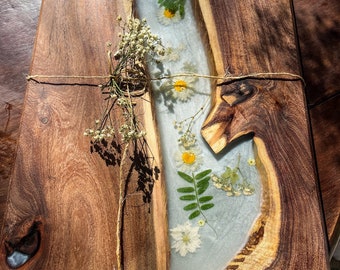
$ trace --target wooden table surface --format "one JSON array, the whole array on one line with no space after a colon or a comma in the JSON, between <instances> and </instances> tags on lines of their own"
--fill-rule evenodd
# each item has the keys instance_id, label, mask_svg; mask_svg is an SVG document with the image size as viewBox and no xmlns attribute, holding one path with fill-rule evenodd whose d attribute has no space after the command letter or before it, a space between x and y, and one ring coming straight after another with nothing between
<instances>
[{"instance_id":1,"label":"wooden table surface","mask_svg":"<svg viewBox=\"0 0 340 270\"><path fill-rule=\"evenodd\" d=\"M98 177L97 173L89 172L85 163L90 162L106 178L114 178L115 173L103 166L100 160L93 157L83 162L74 162L64 173L51 163L62 164L67 160L79 160L75 153L70 153L73 144L87 152L86 144L77 140L76 136L68 135L67 130L76 127L80 129L90 122L80 119L73 119L74 115L78 115L80 110L84 111L93 102L99 101L99 96L94 95L92 88L86 90L75 87L62 87L57 89L51 86L30 84L28 87L19 141L18 155L15 165L7 206L9 211L6 217L4 234L6 240L24 236L34 223L45 240L33 260L25 265L25 269L39 269L65 267L75 269L83 264L83 269L90 269L101 264L101 269L112 269L115 258L111 249L116 239L108 232L115 214L111 211L112 205L108 202L90 194L83 194L80 190L86 188L106 198L116 198L115 191L110 180L99 183L95 181L91 183L83 180L79 171L83 170L93 179ZM34 57L31 71L38 72L93 72L105 72L98 66L87 66L89 60L104 62L101 45L115 34L114 26L107 27L109 18L114 19L113 15L102 16L98 15L117 11L120 7L97 6L93 3L83 6L70 3L66 7L62 5L63 0L56 3L44 1ZM17 54L3 53L1 60L1 68L5 71L5 60L13 59L9 66L13 68L1 73L4 79L10 83L5 86L6 93L12 94L11 98L2 97L1 127L5 126L1 134L1 145L5 154L1 154L1 159L7 162L7 167L1 167L2 187L6 191L6 180L10 172L9 167L13 159L14 146L16 139L23 95L24 78L18 75L28 66L30 43L35 27L36 17L24 23L29 29L20 33L22 40L27 40L28 44ZM132 269L138 265L142 269L155 269L155 260L147 257L157 251L134 249L128 242L130 254L138 254L131 264ZM318 227L321 241L315 249L320 249L314 262L309 263L313 266L319 261L322 268L305 268L308 269L326 269L325 262L322 258L328 258L325 249L322 245L323 231ZM37 14L38 0L24 9L3 5L0 7L25 14ZM58 184L56 179L71 179L71 177L78 180L82 188L67 180ZM145 241L148 245L154 242L147 233L136 241ZM72 32L65 31L70 24L83 26ZM99 11L89 17L85 14L93 8ZM295 250L298 260L304 258L300 250ZM4 263L5 250L2 254L2 269L7 269ZM282 260L289 255L284 255L286 249L281 246ZM85 211L79 205L91 205L95 204ZM55 134L55 126L61 129L63 134ZM71 253L80 251L82 255L76 258ZM1 46L7 46L7 52L11 50L9 44L1 42ZM75 19L71 14L77 10L79 16ZM94 235L92 230L93 226L100 228ZM145 209L136 214L144 215L149 209ZM9 34L7 38L14 40L18 37ZM88 45L84 46L82 40L90 40ZM46 44L61 44L56 47L50 47ZM10 125L6 124L9 114L11 118ZM68 232L60 229L67 224ZM67 243L67 250L59 251ZM16 74L16 79L9 79L12 74ZM9 90L18 89L18 95ZM67 210L71 204L76 207L71 210ZM100 216L95 218L96 212L100 212ZM72 52L79 50L76 57ZM316 217L316 222L320 221L321 217ZM73 234L74 230L83 234ZM72 243L64 240L72 238ZM329 225L335 224L333 218ZM309 256L314 252L312 247ZM64 178L68 173L72 176ZM67 259L61 261L60 256ZM47 173L44 168L50 168ZM65 40L72 40L71 44ZM50 162L45 158L50 157ZM92 37L96 32L96 38ZM87 217L84 223L83 217ZM77 65L73 66L74 61Z\"/></svg>"},{"instance_id":2,"label":"wooden table surface","mask_svg":"<svg viewBox=\"0 0 340 270\"><path fill-rule=\"evenodd\" d=\"M2 232L0 269L9 269L6 260L7 256L16 251L33 257L21 269L117 269L116 254L116 232L117 208L119 193L119 166L107 165L98 154L90 152L90 139L82 135L85 129L91 127L102 111L102 95L97 85L104 82L97 80L86 80L72 79L66 82L62 79L57 79L42 83L28 82L15 161L10 183L6 214ZM115 24L115 20L118 16L127 17L129 2L118 2L114 4L110 1L53 1L47 0L42 3L39 25L37 31L30 74L93 75L108 75L106 43L111 40L114 47L117 42L115 38L120 30ZM124 228L122 236L124 254L123 258L125 269L165 269L167 262L167 236L165 196L161 194L163 186L161 178L153 190L153 203L143 203L140 193L130 196L125 205ZM149 118L148 131L151 137L153 128L148 108L141 104L138 112ZM128 156L123 171L128 179L134 161ZM129 185L128 194L133 194L137 189L133 181L133 185ZM157 149L152 149L153 153L157 160ZM115 161L120 163L121 156Z\"/></svg>"}]
</instances>

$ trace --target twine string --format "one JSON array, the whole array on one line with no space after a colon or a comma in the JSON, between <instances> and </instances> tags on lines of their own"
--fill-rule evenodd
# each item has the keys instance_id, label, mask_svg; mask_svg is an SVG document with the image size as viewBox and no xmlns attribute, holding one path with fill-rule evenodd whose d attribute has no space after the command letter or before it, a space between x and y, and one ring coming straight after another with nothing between
<instances>
[{"instance_id":1,"label":"twine string","mask_svg":"<svg viewBox=\"0 0 340 270\"><path fill-rule=\"evenodd\" d=\"M260 72L256 73L252 73L244 75L237 76L227 75L221 76L223 75L209 75L193 73L182 73L171 75L162 76L148 79L151 81L155 81L159 80L170 79L180 77L190 77L203 78L215 80L223 80L220 84L233 82L234 81L249 79L254 79L277 80L299 80L303 82L304 86L306 86L305 79L304 81L303 77L297 74L286 72ZM111 79L116 77L112 75L27 75L26 78L28 80L34 80L39 82L39 79L73 79L71 78L80 79ZM138 80L138 78L124 78L132 81ZM140 80L145 80L144 78Z\"/></svg>"}]
</instances>

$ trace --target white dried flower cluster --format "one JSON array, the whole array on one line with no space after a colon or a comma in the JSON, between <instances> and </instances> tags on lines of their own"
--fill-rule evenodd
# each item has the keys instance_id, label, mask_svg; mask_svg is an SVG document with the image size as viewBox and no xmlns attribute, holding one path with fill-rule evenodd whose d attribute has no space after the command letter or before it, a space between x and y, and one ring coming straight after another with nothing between
<instances>
[{"instance_id":1,"label":"white dried flower cluster","mask_svg":"<svg viewBox=\"0 0 340 270\"><path fill-rule=\"evenodd\" d=\"M92 128L85 129L84 136L88 136L92 138L95 141L100 141L104 139L112 138L114 136L115 132L114 128L110 126L107 126L103 128L90 129ZM96 125L98 124L98 120L96 120Z\"/></svg>"},{"instance_id":2,"label":"white dried flower cluster","mask_svg":"<svg viewBox=\"0 0 340 270\"><path fill-rule=\"evenodd\" d=\"M85 129L84 135L92 137L93 140L98 141L112 137L117 133L124 143L134 139L138 139L145 136L146 132L141 130L139 126L139 122L134 111L135 101L132 100L138 97L139 93L143 94L146 87L145 61L146 56L150 56L163 55L165 51L158 36L151 33L150 28L147 24L145 19L129 18L126 23L122 24L122 18L118 16L117 20L122 28L122 32L119 36L120 40L117 52L112 56L116 61L114 65L111 57L112 55L110 48L112 44L108 42L107 45L110 62L110 80L105 84L98 85L104 95L109 95L105 99L107 102L106 109L102 116L101 120L97 120L94 128ZM123 115L123 123L118 127L114 126L116 130L107 124L112 124L112 120L113 110L118 107Z\"/></svg>"},{"instance_id":3,"label":"white dried flower cluster","mask_svg":"<svg viewBox=\"0 0 340 270\"><path fill-rule=\"evenodd\" d=\"M123 113L123 116L125 121L124 122L120 127L118 131L122 138L123 143L124 142L129 142L129 141L134 139L138 139L145 136L147 132L140 130L137 119L135 119L135 117L133 105L131 99L123 96L119 98L117 100L117 104L121 109Z\"/></svg>"},{"instance_id":4,"label":"white dried flower cluster","mask_svg":"<svg viewBox=\"0 0 340 270\"><path fill-rule=\"evenodd\" d=\"M195 145L197 140L196 137L196 135L189 130L187 130L178 140L179 144L184 146L185 148L189 148Z\"/></svg>"},{"instance_id":5,"label":"white dried flower cluster","mask_svg":"<svg viewBox=\"0 0 340 270\"><path fill-rule=\"evenodd\" d=\"M176 130L181 134L182 134L178 140L179 145L181 145L186 148L188 148L193 147L196 143L197 142L196 135L192 132L191 125L192 127L192 122L190 123L186 131L183 134L183 124L187 121L185 120L180 122L174 121L173 124ZM192 121L192 118L189 119Z\"/></svg>"},{"instance_id":6,"label":"white dried flower cluster","mask_svg":"<svg viewBox=\"0 0 340 270\"><path fill-rule=\"evenodd\" d=\"M141 20L137 18L129 18L127 22L123 27L123 33L119 34L121 39L118 50L114 55L117 60L123 57L127 57L135 62L143 62L147 54L152 56L156 54L157 55L164 55L165 50L161 43L160 38L156 35L152 33L145 19Z\"/></svg>"},{"instance_id":7,"label":"white dried flower cluster","mask_svg":"<svg viewBox=\"0 0 340 270\"><path fill-rule=\"evenodd\" d=\"M229 197L234 196L238 196L242 195L249 196L255 193L255 188L249 183L245 181L243 183L239 182L234 183L228 178L220 177L214 174L211 175L211 180L212 180L215 187L224 191L225 191L227 196Z\"/></svg>"},{"instance_id":8,"label":"white dried flower cluster","mask_svg":"<svg viewBox=\"0 0 340 270\"><path fill-rule=\"evenodd\" d=\"M138 139L143 137L147 134L145 133L147 132L138 130L136 126L134 125L123 124L119 129L119 133L121 134L123 143L124 142L127 142L134 139Z\"/></svg>"}]
</instances>

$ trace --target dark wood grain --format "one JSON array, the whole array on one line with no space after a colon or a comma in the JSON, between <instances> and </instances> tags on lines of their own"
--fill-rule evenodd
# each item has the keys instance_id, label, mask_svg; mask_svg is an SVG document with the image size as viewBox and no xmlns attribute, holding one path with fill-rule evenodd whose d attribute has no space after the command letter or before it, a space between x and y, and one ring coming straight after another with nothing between
<instances>
[{"instance_id":1,"label":"dark wood grain","mask_svg":"<svg viewBox=\"0 0 340 270\"><path fill-rule=\"evenodd\" d=\"M306 89L309 106L314 106L339 93L340 75L340 52L339 48L340 36L340 2L335 0L313 0L308 2L301 0L293 0L298 33L299 42L301 50L301 56L304 73L304 77L307 83Z\"/></svg>"},{"instance_id":2,"label":"dark wood grain","mask_svg":"<svg viewBox=\"0 0 340 270\"><path fill-rule=\"evenodd\" d=\"M340 130L339 118L340 112L340 96L337 96L320 105L317 106L310 110L314 141L317 160L324 211L326 220L327 230L330 248L331 253L332 253L337 243L340 233L340 180L339 176L340 172L340 153L339 148L340 142L339 138Z\"/></svg>"},{"instance_id":3,"label":"dark wood grain","mask_svg":"<svg viewBox=\"0 0 340 270\"><path fill-rule=\"evenodd\" d=\"M228 144L244 134L253 133L258 155L258 165L263 186L263 198L261 215L250 233L251 236L247 245L229 265L227 269L328 269L327 253L318 186L317 184L310 142L309 126L303 86L300 81L248 79L222 84L216 88L215 97L211 111L202 129L202 134L215 152L219 152ZM202 13L209 33L216 33L217 40L211 34L210 43L213 52L216 69L219 74L229 71L234 76L260 72L288 72L299 75L299 64L290 1L230 1L226 2L210 0L208 5L206 1L200 1Z\"/></svg>"},{"instance_id":4,"label":"dark wood grain","mask_svg":"<svg viewBox=\"0 0 340 270\"><path fill-rule=\"evenodd\" d=\"M84 129L93 126L93 121L101 115L102 97L98 88L92 86L103 82L98 80L56 79L41 83L29 82L26 95L18 144L17 155L11 180L4 225L1 236L0 269L10 269L6 262L6 257L14 251L30 254L31 259L19 269L113 269L117 266L115 253L116 247L116 226L119 174L119 166L108 166L97 153L90 153L89 139L83 136ZM63 75L106 75L108 71L105 44L109 40L116 46L116 36L121 29L114 24L118 14L125 18L131 7L131 1L56 1L44 0L42 6L30 74ZM143 203L142 194L136 191L136 173L132 173L128 180L133 184L128 184L123 231L123 262L126 269L164 269L168 263L166 213L164 189L162 179L157 180L154 187L153 199L152 203ZM151 136L155 137L155 129L149 101L138 105L139 112L149 118L146 125ZM134 157L131 147L127 161L124 165L126 176L134 163L129 158ZM160 162L157 153L157 140L150 143L156 159Z\"/></svg>"},{"instance_id":5,"label":"dark wood grain","mask_svg":"<svg viewBox=\"0 0 340 270\"><path fill-rule=\"evenodd\" d=\"M310 113L319 177L322 194L323 204L326 221L330 252L332 254L340 235L340 190L340 146L340 140L339 136L340 130L339 117L340 95L340 64L339 66L340 54L339 46L340 42L340 3L336 0L330 0L312 1L308 2L299 0L294 0L294 3L300 48L301 48L301 58L306 84L307 99L310 109Z\"/></svg>"}]
</instances>

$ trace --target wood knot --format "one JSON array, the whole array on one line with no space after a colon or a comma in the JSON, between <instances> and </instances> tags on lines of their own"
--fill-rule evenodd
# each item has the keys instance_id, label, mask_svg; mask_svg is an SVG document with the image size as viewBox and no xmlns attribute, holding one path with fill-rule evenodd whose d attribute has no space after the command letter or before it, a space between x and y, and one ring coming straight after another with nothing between
<instances>
[{"instance_id":1,"label":"wood knot","mask_svg":"<svg viewBox=\"0 0 340 270\"><path fill-rule=\"evenodd\" d=\"M256 87L245 80L243 81L237 82L233 84L227 85L222 85L221 97L225 102L229 104L229 106L234 106L238 104L243 102L253 96L254 92L255 94Z\"/></svg>"},{"instance_id":2,"label":"wood knot","mask_svg":"<svg viewBox=\"0 0 340 270\"><path fill-rule=\"evenodd\" d=\"M38 112L39 113L38 116L39 120L43 125L47 125L49 122L51 118L51 109L49 105L50 104L43 103L39 105Z\"/></svg>"},{"instance_id":3,"label":"wood knot","mask_svg":"<svg viewBox=\"0 0 340 270\"><path fill-rule=\"evenodd\" d=\"M39 249L41 240L41 235L42 223L40 219L26 221L17 227L13 233L13 235L6 240L4 244L6 253L6 261L8 265L12 268L17 269L23 265L36 254Z\"/></svg>"}]
</instances>

